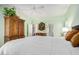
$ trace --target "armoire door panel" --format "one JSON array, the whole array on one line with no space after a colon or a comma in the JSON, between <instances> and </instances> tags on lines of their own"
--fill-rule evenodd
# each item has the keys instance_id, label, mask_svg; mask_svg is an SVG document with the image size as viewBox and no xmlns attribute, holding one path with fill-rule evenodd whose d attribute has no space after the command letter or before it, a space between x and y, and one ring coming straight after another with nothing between
<instances>
[{"instance_id":1,"label":"armoire door panel","mask_svg":"<svg viewBox=\"0 0 79 59\"><path fill-rule=\"evenodd\" d=\"M19 37L23 37L24 35L24 21L20 20L19 23Z\"/></svg>"}]
</instances>

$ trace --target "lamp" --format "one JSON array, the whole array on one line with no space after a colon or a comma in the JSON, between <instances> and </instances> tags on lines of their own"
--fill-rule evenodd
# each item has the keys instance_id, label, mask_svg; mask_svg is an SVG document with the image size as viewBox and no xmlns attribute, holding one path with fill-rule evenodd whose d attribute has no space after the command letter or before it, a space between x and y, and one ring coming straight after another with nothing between
<instances>
[{"instance_id":1,"label":"lamp","mask_svg":"<svg viewBox=\"0 0 79 59\"><path fill-rule=\"evenodd\" d=\"M63 26L61 35L64 36L69 30L69 28L68 27L64 27Z\"/></svg>"},{"instance_id":2,"label":"lamp","mask_svg":"<svg viewBox=\"0 0 79 59\"><path fill-rule=\"evenodd\" d=\"M64 35L69 31L72 29L69 27L63 27L62 32L63 36Z\"/></svg>"},{"instance_id":3,"label":"lamp","mask_svg":"<svg viewBox=\"0 0 79 59\"><path fill-rule=\"evenodd\" d=\"M64 33L68 31L70 29L66 27L65 26L62 30Z\"/></svg>"}]
</instances>

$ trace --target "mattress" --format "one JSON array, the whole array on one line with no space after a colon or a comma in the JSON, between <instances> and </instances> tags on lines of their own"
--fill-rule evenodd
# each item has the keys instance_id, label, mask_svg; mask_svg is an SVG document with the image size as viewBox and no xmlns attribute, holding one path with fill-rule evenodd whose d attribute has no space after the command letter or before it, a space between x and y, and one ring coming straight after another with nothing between
<instances>
[{"instance_id":1,"label":"mattress","mask_svg":"<svg viewBox=\"0 0 79 59\"><path fill-rule=\"evenodd\" d=\"M79 53L79 47L74 47L76 48L72 47L72 46L70 42L65 40L64 37L57 37L43 36L31 36L33 37L28 37L24 38L11 41L10 41L3 45L0 49L0 55L78 55Z\"/></svg>"}]
</instances>

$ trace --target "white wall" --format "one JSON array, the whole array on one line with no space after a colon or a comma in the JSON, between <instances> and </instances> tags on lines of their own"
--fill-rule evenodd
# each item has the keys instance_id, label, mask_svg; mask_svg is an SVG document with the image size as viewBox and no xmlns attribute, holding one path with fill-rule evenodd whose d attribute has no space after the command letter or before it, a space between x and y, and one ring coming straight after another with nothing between
<instances>
[{"instance_id":1,"label":"white wall","mask_svg":"<svg viewBox=\"0 0 79 59\"><path fill-rule=\"evenodd\" d=\"M77 25L75 24L79 24L76 22L78 22L77 18L78 20L78 15L77 15L79 12L78 13L79 8L78 10L79 5L71 5L69 8L69 9L66 15L65 26L67 28L70 30L72 26Z\"/></svg>"},{"instance_id":2,"label":"white wall","mask_svg":"<svg viewBox=\"0 0 79 59\"><path fill-rule=\"evenodd\" d=\"M66 16L68 16L67 20L66 20L65 24L67 27L71 27L77 25L79 25L79 5L71 5L71 8L70 6L69 13L68 11Z\"/></svg>"},{"instance_id":3,"label":"white wall","mask_svg":"<svg viewBox=\"0 0 79 59\"><path fill-rule=\"evenodd\" d=\"M4 21L3 16L4 15L0 14L0 48L4 43Z\"/></svg>"},{"instance_id":4,"label":"white wall","mask_svg":"<svg viewBox=\"0 0 79 59\"><path fill-rule=\"evenodd\" d=\"M79 5L77 5L77 9L76 14L73 21L72 26L79 25Z\"/></svg>"},{"instance_id":5,"label":"white wall","mask_svg":"<svg viewBox=\"0 0 79 59\"><path fill-rule=\"evenodd\" d=\"M44 18L32 17L27 18L25 22L25 36L27 36L27 24L31 24L29 25L34 24L40 24L38 23L43 22L47 24L51 24L53 27L52 31L55 37L56 36L61 36L63 26L63 22L65 18L63 15L62 17L60 16L56 17L46 17ZM30 29L30 31L31 31L31 30Z\"/></svg>"}]
</instances>

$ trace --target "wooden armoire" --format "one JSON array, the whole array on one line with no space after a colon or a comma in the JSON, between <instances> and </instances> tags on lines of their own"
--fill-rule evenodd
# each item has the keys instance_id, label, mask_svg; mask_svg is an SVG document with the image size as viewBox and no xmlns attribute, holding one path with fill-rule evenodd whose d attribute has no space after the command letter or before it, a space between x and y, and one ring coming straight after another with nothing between
<instances>
[{"instance_id":1,"label":"wooden armoire","mask_svg":"<svg viewBox=\"0 0 79 59\"><path fill-rule=\"evenodd\" d=\"M7 42L8 41L17 39L25 37L24 36L24 20L21 19L17 16L6 16L4 17L5 23L4 21L5 26L4 24L5 30L5 34L4 32L5 36L4 42Z\"/></svg>"}]
</instances>

